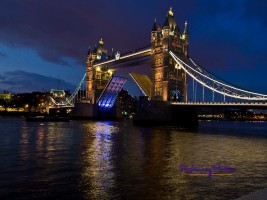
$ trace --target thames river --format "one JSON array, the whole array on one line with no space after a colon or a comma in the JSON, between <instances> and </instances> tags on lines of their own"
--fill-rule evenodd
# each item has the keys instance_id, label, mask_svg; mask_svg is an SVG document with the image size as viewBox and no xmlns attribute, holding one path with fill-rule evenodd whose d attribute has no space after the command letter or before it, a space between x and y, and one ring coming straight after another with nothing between
<instances>
[{"instance_id":1,"label":"thames river","mask_svg":"<svg viewBox=\"0 0 267 200\"><path fill-rule=\"evenodd\" d=\"M200 122L198 129L190 130L167 126L161 127L150 127L134 126L131 121L82 121L56 122L28 122L22 117L0 117L0 199L129 199L172 199L189 200L194 199L227 200L236 198L267 187L267 122L242 122L226 121ZM181 170L180 165L198 168L211 168L215 165L234 168L231 172L225 171L209 176L203 171L190 173Z\"/></svg>"}]
</instances>

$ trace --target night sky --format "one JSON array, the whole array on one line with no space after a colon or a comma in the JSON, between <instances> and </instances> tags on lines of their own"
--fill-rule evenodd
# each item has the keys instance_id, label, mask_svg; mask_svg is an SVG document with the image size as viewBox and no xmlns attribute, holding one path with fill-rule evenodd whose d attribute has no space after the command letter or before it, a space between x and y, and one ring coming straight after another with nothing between
<instances>
[{"instance_id":1,"label":"night sky","mask_svg":"<svg viewBox=\"0 0 267 200\"><path fill-rule=\"evenodd\" d=\"M93 48L102 36L106 48L109 52L113 48L121 52L125 52L146 46L150 44L150 33L155 17L158 23L163 24L168 10L172 6L176 22L183 31L185 21L188 21L190 40L190 56L200 64L216 75L227 81L246 89L267 94L267 2L263 0L227 0L223 1L211 0L156 0L152 1L136 0L100 0L0 0L0 91L6 89L13 91L20 92L45 88L42 84L50 81L49 88L58 84L57 78L63 80L73 85L77 85L85 72L86 55L89 47ZM30 84L26 82L32 78L34 82ZM139 71L148 71L139 67Z\"/></svg>"}]
</instances>

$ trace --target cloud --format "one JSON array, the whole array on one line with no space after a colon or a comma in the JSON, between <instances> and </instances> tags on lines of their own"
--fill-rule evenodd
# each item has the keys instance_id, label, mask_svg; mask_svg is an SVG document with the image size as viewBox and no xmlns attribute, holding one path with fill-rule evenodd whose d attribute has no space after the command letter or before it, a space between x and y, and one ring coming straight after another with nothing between
<instances>
[{"instance_id":1,"label":"cloud","mask_svg":"<svg viewBox=\"0 0 267 200\"><path fill-rule=\"evenodd\" d=\"M62 2L52 0L40 1L39 2L30 0L23 1L9 0L3 0L0 4L0 42L10 46L30 48L35 49L41 58L50 62L59 63L69 65L63 57L69 57L75 60L79 64L84 64L88 46L94 46L102 36L108 49L114 48L122 51L126 51L144 46L149 44L149 33L153 18L146 15L150 8L149 4L139 0L139 3L132 2L128 1L119 3L107 1L88 1L80 0L74 1L66 0L63 5ZM142 19L148 22L147 25L148 29L141 23ZM140 11L140 2L146 10ZM139 11L133 9L138 9ZM146 30L146 32L141 31Z\"/></svg>"},{"instance_id":2,"label":"cloud","mask_svg":"<svg viewBox=\"0 0 267 200\"><path fill-rule=\"evenodd\" d=\"M102 36L108 51L112 48L121 52L127 51L145 46L150 43L150 32L154 17L158 19L158 23L163 24L168 8L172 6L177 21L181 29L183 29L183 21L188 20L190 35L190 51L204 65L215 66L219 69L228 70L233 67L254 68L262 63L266 64L267 51L266 46L267 21L266 2L262 0L257 1L247 0L225 1L203 0L176 1L170 0L163 1L157 0L152 2L140 0L132 1L128 0L122 1L116 0L112 1L106 0L99 1L65 0L63 5L61 1L48 0L44 1L26 0L22 1L12 0L2 0L0 4L0 42L13 47L23 47L35 50L42 59L53 63L68 66L84 66L88 46L94 46ZM70 63L68 58L73 59L75 63ZM229 62L235 60L234 65ZM232 59L226 59L228 55Z\"/></svg>"},{"instance_id":3,"label":"cloud","mask_svg":"<svg viewBox=\"0 0 267 200\"><path fill-rule=\"evenodd\" d=\"M1 52L0 53L0 57L7 57L7 55Z\"/></svg>"},{"instance_id":4,"label":"cloud","mask_svg":"<svg viewBox=\"0 0 267 200\"><path fill-rule=\"evenodd\" d=\"M58 78L49 77L38 74L25 72L26 71L9 71L11 72L6 72L1 75L0 76L0 89L3 90L7 90L11 92L18 93L26 92L41 91L49 91L54 88L59 89L63 89L73 91L75 88L75 86L63 80L57 79Z\"/></svg>"},{"instance_id":5,"label":"cloud","mask_svg":"<svg viewBox=\"0 0 267 200\"><path fill-rule=\"evenodd\" d=\"M48 52L39 52L40 57L47 61L58 64L67 66L71 66L72 65L65 60L63 59L65 58L61 58L63 57L58 55L55 53L51 53L50 51Z\"/></svg>"}]
</instances>

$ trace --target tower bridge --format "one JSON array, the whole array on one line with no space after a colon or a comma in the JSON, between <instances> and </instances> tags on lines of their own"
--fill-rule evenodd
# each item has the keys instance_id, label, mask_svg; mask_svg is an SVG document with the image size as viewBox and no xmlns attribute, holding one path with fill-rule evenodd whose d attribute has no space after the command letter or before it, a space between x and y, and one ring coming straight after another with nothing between
<instances>
[{"instance_id":1,"label":"tower bridge","mask_svg":"<svg viewBox=\"0 0 267 200\"><path fill-rule=\"evenodd\" d=\"M150 94L146 94L151 97L151 100L168 101L176 96L179 90L180 97L183 101L187 101L187 86L186 73L183 71L175 68L176 64L167 50L170 49L183 60L186 61L188 56L189 35L186 21L184 29L182 33L174 18L174 14L171 8L168 12L163 26L159 26L154 20L151 33L151 44L144 48L139 49L129 53L120 55L119 52L114 52L109 56L107 55L107 51L104 47L104 43L102 39L99 42L98 46L92 51L89 50L87 60L87 76L86 85L87 97L92 104L96 103L96 101L108 80L112 74L113 71L122 67L132 66L137 64L150 62L151 68L151 87ZM178 77L176 71L179 70Z\"/></svg>"},{"instance_id":2,"label":"tower bridge","mask_svg":"<svg viewBox=\"0 0 267 200\"><path fill-rule=\"evenodd\" d=\"M86 92L82 97L90 108L90 115L96 115L95 107L101 108L97 110L107 110L100 107L102 106L112 108L116 97L126 80L119 78L114 78L114 71L124 68L140 65L146 63L151 70L150 77L134 73L130 74L144 95L147 96L147 101L140 104L140 116L144 119L149 118L153 115L159 115L163 113L168 115L167 120L177 118L177 113L173 113L173 107L177 112L181 112L178 107L187 108L183 112L190 113L189 108L220 106L231 107L262 108L266 108L267 95L249 91L239 88L218 78L201 66L196 63L189 55L189 33L187 21L184 26L182 31L175 20L171 7L166 16L165 23L161 26L157 24L156 19L153 23L150 38L150 44L142 48L125 53L113 51L109 54L105 48L103 39L101 38L97 46L92 50L90 48L87 55L86 72L82 80L73 94L66 102L71 103L78 96L82 86L85 87L82 91ZM212 95L210 102L206 102L205 96L209 90ZM221 95L223 98L223 103L216 102L215 95ZM239 102L227 102L227 98L235 99ZM157 112L158 108L164 110L164 112ZM197 100L200 92L201 97L197 103ZM244 104L244 101L250 102ZM144 105L148 106L146 110ZM147 115L143 115L145 111ZM108 100L109 96L112 99Z\"/></svg>"}]
</instances>

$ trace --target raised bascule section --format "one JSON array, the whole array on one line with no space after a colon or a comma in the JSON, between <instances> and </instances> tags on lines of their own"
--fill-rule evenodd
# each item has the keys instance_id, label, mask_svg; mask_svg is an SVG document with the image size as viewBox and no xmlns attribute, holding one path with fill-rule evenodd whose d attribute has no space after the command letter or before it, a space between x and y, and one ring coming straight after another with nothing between
<instances>
[{"instance_id":1,"label":"raised bascule section","mask_svg":"<svg viewBox=\"0 0 267 200\"><path fill-rule=\"evenodd\" d=\"M101 112L102 111L110 111L114 105L114 104L119 93L122 89L126 81L126 79L125 78L113 76L114 77L111 77L106 87L103 91L98 100L97 99L97 104Z\"/></svg>"},{"instance_id":2,"label":"raised bascule section","mask_svg":"<svg viewBox=\"0 0 267 200\"><path fill-rule=\"evenodd\" d=\"M137 112L134 120L146 123L153 122L172 122L173 124L190 123L197 123L196 114L196 108L203 107L221 106L238 107L244 107L244 101L249 101L245 107L248 108L267 108L267 95L248 91L237 87L218 78L196 63L189 55L189 36L188 25L186 21L182 32L175 20L171 7L162 26L158 25L155 19L152 28L150 38L150 45L126 53L122 53L112 50L108 53L104 46L104 40L101 38L98 44L93 50L89 49L87 59L86 73L73 95L66 99L66 103L70 105L74 105L74 99L78 96L83 108L83 116L87 116L94 117L99 115L103 112L111 111L114 107L114 103L118 94L122 88L126 80L113 76L115 70L123 69L144 64L152 70L149 76L143 74L133 73L129 73L146 98L142 98L137 107ZM212 93L211 101L207 102L205 96L208 90ZM223 100L219 103L216 100L215 95L221 95ZM228 103L226 98L231 99L235 99L238 101ZM188 89L189 84L192 89L192 94ZM198 99L197 95L203 95ZM83 95L78 92L83 91ZM81 105L75 105L76 108ZM86 87L82 90L82 86ZM87 107L87 113L85 107Z\"/></svg>"},{"instance_id":3,"label":"raised bascule section","mask_svg":"<svg viewBox=\"0 0 267 200\"><path fill-rule=\"evenodd\" d=\"M147 75L136 73L130 72L129 74L130 76L134 81L140 90L142 92L143 96L147 96L150 100L151 98L151 80Z\"/></svg>"}]
</instances>

